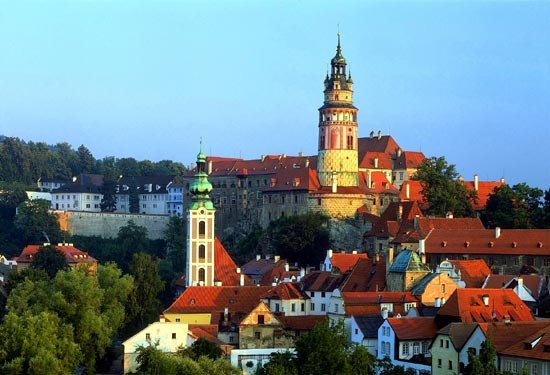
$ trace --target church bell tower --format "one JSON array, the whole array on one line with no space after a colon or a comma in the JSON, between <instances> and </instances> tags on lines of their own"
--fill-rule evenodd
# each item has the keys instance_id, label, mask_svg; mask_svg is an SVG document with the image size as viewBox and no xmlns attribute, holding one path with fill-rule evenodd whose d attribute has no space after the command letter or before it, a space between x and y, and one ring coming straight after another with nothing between
<instances>
[{"instance_id":1,"label":"church bell tower","mask_svg":"<svg viewBox=\"0 0 550 375\"><path fill-rule=\"evenodd\" d=\"M346 72L346 61L342 53L340 41L340 33L338 33L338 43L335 56L331 61L330 77L328 71L324 83L324 104L319 109L318 160L317 164L318 176L321 186L358 186L358 135L357 114L358 110L353 104L353 81L350 73Z\"/></svg>"},{"instance_id":2,"label":"church bell tower","mask_svg":"<svg viewBox=\"0 0 550 375\"><path fill-rule=\"evenodd\" d=\"M197 156L197 164L195 178L191 184L189 189L192 196L187 215L187 248L186 271L186 286L214 286L214 248L215 240L214 223L215 210L209 195L213 188L211 184L208 180L208 176L206 172L206 156L201 150Z\"/></svg>"}]
</instances>

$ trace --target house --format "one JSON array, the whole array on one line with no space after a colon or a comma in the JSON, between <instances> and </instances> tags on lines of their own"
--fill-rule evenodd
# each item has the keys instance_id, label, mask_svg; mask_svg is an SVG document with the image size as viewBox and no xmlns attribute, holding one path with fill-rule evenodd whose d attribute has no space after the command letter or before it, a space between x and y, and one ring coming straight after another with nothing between
<instances>
[{"instance_id":1,"label":"house","mask_svg":"<svg viewBox=\"0 0 550 375\"><path fill-rule=\"evenodd\" d=\"M269 254L263 257L259 254L257 254L255 259L253 259L241 266L241 272L248 276L252 281L254 285L264 285L268 286L271 285L271 281L265 284L261 284L262 280L266 274L270 273L271 270L277 266L285 265L283 264L287 262L285 260L281 260L279 256L275 256L272 258ZM265 278L272 281L271 274Z\"/></svg>"},{"instance_id":2,"label":"house","mask_svg":"<svg viewBox=\"0 0 550 375\"><path fill-rule=\"evenodd\" d=\"M418 280L410 290L413 295L419 299L422 305L439 307L445 303L458 287L457 283L444 273L430 273Z\"/></svg>"},{"instance_id":3,"label":"house","mask_svg":"<svg viewBox=\"0 0 550 375\"><path fill-rule=\"evenodd\" d=\"M373 315L355 315L351 317L351 342L361 345L366 347L369 353L376 357L378 352L378 329L384 321L382 314L377 314Z\"/></svg>"},{"instance_id":4,"label":"house","mask_svg":"<svg viewBox=\"0 0 550 375\"><path fill-rule=\"evenodd\" d=\"M52 192L51 191L59 188L66 184L70 183L72 181L64 179L46 178L41 177L37 181L37 187L38 187L40 191L45 192Z\"/></svg>"},{"instance_id":5,"label":"house","mask_svg":"<svg viewBox=\"0 0 550 375\"><path fill-rule=\"evenodd\" d=\"M149 325L145 328L123 342L124 352L124 374L136 371L138 366L136 349L141 346L147 346L151 344L158 343L158 349L164 352L175 353L180 350L189 346L196 340L191 336L187 323L179 322L172 322L161 316L160 320Z\"/></svg>"},{"instance_id":6,"label":"house","mask_svg":"<svg viewBox=\"0 0 550 375\"><path fill-rule=\"evenodd\" d=\"M506 321L532 321L534 318L528 306L510 289L495 289L457 288L448 300L439 310L436 317L436 321L439 328L441 328L452 322L477 323L488 323Z\"/></svg>"},{"instance_id":7,"label":"house","mask_svg":"<svg viewBox=\"0 0 550 375\"><path fill-rule=\"evenodd\" d=\"M480 288L484 285L485 279L492 273L486 262L482 259L477 259L459 260L461 259L449 260L448 259L440 264L440 271L448 274L452 278L458 278L459 282L463 282L465 288Z\"/></svg>"},{"instance_id":8,"label":"house","mask_svg":"<svg viewBox=\"0 0 550 375\"><path fill-rule=\"evenodd\" d=\"M386 282L385 278L386 272L386 262L376 254L375 259L359 258L353 268L345 274L339 287L340 292L368 292L366 291L377 292L382 291L386 289Z\"/></svg>"},{"instance_id":9,"label":"house","mask_svg":"<svg viewBox=\"0 0 550 375\"><path fill-rule=\"evenodd\" d=\"M431 345L432 365L432 374L445 375L455 375L463 372L465 367L469 364L468 353L478 354L482 344L486 339L486 335L481 327L478 323L451 323L438 331Z\"/></svg>"},{"instance_id":10,"label":"house","mask_svg":"<svg viewBox=\"0 0 550 375\"><path fill-rule=\"evenodd\" d=\"M185 190L184 181L180 177L176 176L172 181L170 181L166 187L168 194L166 202L166 210L168 215L176 215L182 217L185 211L183 204L183 195Z\"/></svg>"},{"instance_id":11,"label":"house","mask_svg":"<svg viewBox=\"0 0 550 375\"><path fill-rule=\"evenodd\" d=\"M292 267L286 260L279 260L275 265L264 274L259 283L259 285L276 285L279 283L286 282L284 283L300 281L303 276L305 276L305 268L299 268L296 266Z\"/></svg>"},{"instance_id":12,"label":"house","mask_svg":"<svg viewBox=\"0 0 550 375\"><path fill-rule=\"evenodd\" d=\"M90 256L85 252L78 249L71 243L60 243L56 245L51 245L47 242L42 245L27 245L16 259L17 263L17 269L20 271L30 267L34 258L40 249L47 246L51 246L65 255L65 259L69 267L74 268L80 268L92 273L95 274L97 270L97 260Z\"/></svg>"},{"instance_id":13,"label":"house","mask_svg":"<svg viewBox=\"0 0 550 375\"><path fill-rule=\"evenodd\" d=\"M163 176L122 176L117 182L116 188L117 212L122 213L130 213L130 194L132 186L137 189L137 195L139 199L139 213L144 214L149 214L164 215L168 214L168 207L167 203L169 199L169 194L167 187L171 184L175 177L174 175L167 175Z\"/></svg>"},{"instance_id":14,"label":"house","mask_svg":"<svg viewBox=\"0 0 550 375\"><path fill-rule=\"evenodd\" d=\"M103 176L98 174L81 174L77 177L73 178L72 182L66 183L58 188L51 191L51 208L55 210L68 210L92 212L101 212L100 204L103 197L102 187L103 185Z\"/></svg>"},{"instance_id":15,"label":"house","mask_svg":"<svg viewBox=\"0 0 550 375\"><path fill-rule=\"evenodd\" d=\"M390 249L387 262L392 264L388 268L387 281L387 289L394 292L410 290L417 282L426 276L431 272L430 268L424 263L419 255L413 250L403 250L392 260L393 249Z\"/></svg>"},{"instance_id":16,"label":"house","mask_svg":"<svg viewBox=\"0 0 550 375\"><path fill-rule=\"evenodd\" d=\"M363 253L357 253L357 251L353 251L352 253L339 252L341 253L334 252L329 249L323 264L322 265L321 270L331 272L333 268L337 268L340 273L344 273L352 269L355 265L359 259L366 259L368 258L367 254Z\"/></svg>"},{"instance_id":17,"label":"house","mask_svg":"<svg viewBox=\"0 0 550 375\"><path fill-rule=\"evenodd\" d=\"M524 303L530 307L533 313L537 314L538 303L540 298L548 294L547 282L544 276L540 275L489 275L486 279L482 287L485 288L501 288L512 289L520 298Z\"/></svg>"},{"instance_id":18,"label":"house","mask_svg":"<svg viewBox=\"0 0 550 375\"><path fill-rule=\"evenodd\" d=\"M283 323L273 314L268 306L264 302L260 302L249 314L242 319L239 325L239 349L246 349L285 348L291 347L293 342L292 338L287 338L283 329Z\"/></svg>"},{"instance_id":19,"label":"house","mask_svg":"<svg viewBox=\"0 0 550 375\"><path fill-rule=\"evenodd\" d=\"M310 297L305 292L301 290L299 284L288 282L283 282L270 289L263 297L264 302L269 306L269 309L275 313L282 313L286 316L305 316L309 315L311 305L310 304Z\"/></svg>"},{"instance_id":20,"label":"house","mask_svg":"<svg viewBox=\"0 0 550 375\"><path fill-rule=\"evenodd\" d=\"M432 230L425 240L425 251L429 263L435 266L445 259L483 259L489 267L511 273L519 273L521 267L525 265L541 271L543 275L550 264L550 229L502 229L498 228L493 229L465 230L460 231L436 229Z\"/></svg>"},{"instance_id":21,"label":"house","mask_svg":"<svg viewBox=\"0 0 550 375\"><path fill-rule=\"evenodd\" d=\"M302 290L310 297L310 305L309 309L310 315L317 315L326 316L333 291L340 286L347 275L342 275L324 271L313 271L300 280Z\"/></svg>"},{"instance_id":22,"label":"house","mask_svg":"<svg viewBox=\"0 0 550 375\"><path fill-rule=\"evenodd\" d=\"M428 317L406 318L401 317L399 318L387 318L378 329L378 359L383 359L387 356L394 366L402 366L406 369L411 369L417 374L431 374L431 362L430 345L436 334L437 328L433 317Z\"/></svg>"}]
</instances>

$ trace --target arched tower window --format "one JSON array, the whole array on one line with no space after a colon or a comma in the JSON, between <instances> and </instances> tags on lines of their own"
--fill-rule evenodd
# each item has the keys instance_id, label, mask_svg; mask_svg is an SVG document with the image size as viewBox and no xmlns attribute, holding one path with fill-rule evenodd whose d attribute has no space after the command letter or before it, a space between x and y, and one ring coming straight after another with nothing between
<instances>
[{"instance_id":1,"label":"arched tower window","mask_svg":"<svg viewBox=\"0 0 550 375\"><path fill-rule=\"evenodd\" d=\"M206 228L206 224L205 221L199 221L199 235L205 235Z\"/></svg>"},{"instance_id":2,"label":"arched tower window","mask_svg":"<svg viewBox=\"0 0 550 375\"><path fill-rule=\"evenodd\" d=\"M200 244L202 245L199 245L198 250L199 255L199 259L204 259L205 257L206 249L204 244Z\"/></svg>"},{"instance_id":3,"label":"arched tower window","mask_svg":"<svg viewBox=\"0 0 550 375\"><path fill-rule=\"evenodd\" d=\"M348 135L347 138L347 147L348 149L352 149L354 148L353 145L354 141L353 139L354 137L350 135Z\"/></svg>"},{"instance_id":4,"label":"arched tower window","mask_svg":"<svg viewBox=\"0 0 550 375\"><path fill-rule=\"evenodd\" d=\"M321 135L320 140L319 149L324 149L325 147L325 135Z\"/></svg>"},{"instance_id":5,"label":"arched tower window","mask_svg":"<svg viewBox=\"0 0 550 375\"><path fill-rule=\"evenodd\" d=\"M204 283L205 281L205 269L203 268L199 268L198 273L198 281Z\"/></svg>"}]
</instances>

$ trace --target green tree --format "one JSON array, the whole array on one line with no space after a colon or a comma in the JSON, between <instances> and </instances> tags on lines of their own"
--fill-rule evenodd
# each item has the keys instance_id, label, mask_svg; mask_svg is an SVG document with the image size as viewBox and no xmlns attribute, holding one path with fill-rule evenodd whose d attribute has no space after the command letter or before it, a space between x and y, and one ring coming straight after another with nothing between
<instances>
[{"instance_id":1,"label":"green tree","mask_svg":"<svg viewBox=\"0 0 550 375\"><path fill-rule=\"evenodd\" d=\"M550 189L544 192L544 200L542 208L540 227L543 228L550 228Z\"/></svg>"},{"instance_id":2,"label":"green tree","mask_svg":"<svg viewBox=\"0 0 550 375\"><path fill-rule=\"evenodd\" d=\"M91 173L95 172L96 161L92 154L86 146L80 145L77 150L77 154L79 162L80 168L81 173Z\"/></svg>"},{"instance_id":3,"label":"green tree","mask_svg":"<svg viewBox=\"0 0 550 375\"><path fill-rule=\"evenodd\" d=\"M496 366L496 350L489 337L481 344L480 352L478 356L477 356L471 352L468 352L468 359L469 363L466 367L464 373L466 375L503 375L503 373L499 371Z\"/></svg>"},{"instance_id":4,"label":"green tree","mask_svg":"<svg viewBox=\"0 0 550 375\"><path fill-rule=\"evenodd\" d=\"M471 203L477 199L477 193L466 188L464 184L459 180L455 165L447 163L444 157L433 157L425 159L418 169L413 179L420 181L422 188L422 194L425 200L428 204L427 215L444 216L451 211L455 217L475 217L475 212Z\"/></svg>"},{"instance_id":5,"label":"green tree","mask_svg":"<svg viewBox=\"0 0 550 375\"><path fill-rule=\"evenodd\" d=\"M270 355L269 362L263 366L260 365L256 372L256 375L298 375L299 373L298 369L299 365L296 361L295 355L289 351L284 352L275 352Z\"/></svg>"},{"instance_id":6,"label":"green tree","mask_svg":"<svg viewBox=\"0 0 550 375\"><path fill-rule=\"evenodd\" d=\"M67 374L74 374L77 365L80 361L81 355L78 346L75 342L72 326L64 323L55 313L44 311L34 314L28 311L20 314L9 312L0 326L0 373L16 375Z\"/></svg>"},{"instance_id":7,"label":"green tree","mask_svg":"<svg viewBox=\"0 0 550 375\"><path fill-rule=\"evenodd\" d=\"M68 271L59 271L53 279L45 279L34 281L30 279L26 279L15 287L10 294L8 300L8 313L20 316L28 313L37 316L45 312L56 315L63 324L70 327L74 335L74 343L78 345L80 356L79 364L83 364L88 374L94 374L96 361L105 354L105 349L111 344L113 336L121 326L124 320L125 304L133 287L133 279L129 276L122 276L120 271L112 264L99 267L97 277L88 275L82 270L75 269Z\"/></svg>"},{"instance_id":8,"label":"green tree","mask_svg":"<svg viewBox=\"0 0 550 375\"><path fill-rule=\"evenodd\" d=\"M47 200L37 199L38 200L26 201L18 205L18 212L14 222L15 226L20 232L21 237L26 244L37 243L42 243L48 238L50 242L55 243L61 241L61 231L56 216L49 212L49 204Z\"/></svg>"},{"instance_id":9,"label":"green tree","mask_svg":"<svg viewBox=\"0 0 550 375\"><path fill-rule=\"evenodd\" d=\"M100 208L102 212L115 212L117 208L116 205L117 202L116 195L117 178L114 171L110 171L104 175L104 179L102 189L102 193L103 197L100 203Z\"/></svg>"},{"instance_id":10,"label":"green tree","mask_svg":"<svg viewBox=\"0 0 550 375\"><path fill-rule=\"evenodd\" d=\"M139 213L140 211L140 201L139 194L137 186L137 184L133 178L132 181L129 186L128 192L129 196L129 212L132 213Z\"/></svg>"},{"instance_id":11,"label":"green tree","mask_svg":"<svg viewBox=\"0 0 550 375\"><path fill-rule=\"evenodd\" d=\"M119 264L122 266L123 270L128 270L128 265L133 258L133 254L141 252L148 253L150 243L147 237L147 229L144 227L136 225L133 220L129 220L126 226L121 227L118 232L117 241L119 248L120 256L119 254L120 259Z\"/></svg>"},{"instance_id":12,"label":"green tree","mask_svg":"<svg viewBox=\"0 0 550 375\"><path fill-rule=\"evenodd\" d=\"M33 260L31 264L31 268L42 270L46 272L51 279L56 275L58 271L63 270L67 270L68 266L65 255L63 252L55 248L54 246L49 245L47 246L40 247Z\"/></svg>"},{"instance_id":13,"label":"green tree","mask_svg":"<svg viewBox=\"0 0 550 375\"><path fill-rule=\"evenodd\" d=\"M219 345L218 345L203 338L200 338L193 342L193 343L188 349L183 352L184 355L187 355L196 360L203 356L205 356L213 360L217 359L222 357L223 352Z\"/></svg>"},{"instance_id":14,"label":"green tree","mask_svg":"<svg viewBox=\"0 0 550 375\"><path fill-rule=\"evenodd\" d=\"M490 228L499 227L507 229L526 229L538 227L544 227L544 206L541 206L543 193L541 189L529 187L526 183L521 183L513 186L505 185L495 188L494 192L489 196L486 208L481 217L485 225Z\"/></svg>"},{"instance_id":15,"label":"green tree","mask_svg":"<svg viewBox=\"0 0 550 375\"><path fill-rule=\"evenodd\" d=\"M131 320L127 329L137 332L152 322L158 319L161 308L159 298L159 294L164 288L164 283L159 276L158 267L158 260L153 260L150 255L143 253L138 253L133 255L133 259L130 265L131 274L134 278L134 288L129 297L128 304L129 316Z\"/></svg>"}]
</instances>

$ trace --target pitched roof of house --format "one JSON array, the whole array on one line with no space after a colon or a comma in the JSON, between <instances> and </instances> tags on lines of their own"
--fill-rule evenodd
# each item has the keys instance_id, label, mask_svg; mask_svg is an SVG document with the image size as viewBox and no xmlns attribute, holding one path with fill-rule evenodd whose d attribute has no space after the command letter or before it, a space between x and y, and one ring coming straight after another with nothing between
<instances>
[{"instance_id":1,"label":"pitched roof of house","mask_svg":"<svg viewBox=\"0 0 550 375\"><path fill-rule=\"evenodd\" d=\"M384 290L386 286L386 264L385 260L379 261L375 259L360 258L350 272L346 274L346 275L338 289L344 292L368 292L366 291L376 292Z\"/></svg>"},{"instance_id":2,"label":"pitched roof of house","mask_svg":"<svg viewBox=\"0 0 550 375\"><path fill-rule=\"evenodd\" d=\"M412 318L403 317L399 318L388 318L387 321L388 321L399 340L420 340L433 339L436 334L437 328L433 317L416 317Z\"/></svg>"},{"instance_id":3,"label":"pitched roof of house","mask_svg":"<svg viewBox=\"0 0 550 375\"><path fill-rule=\"evenodd\" d=\"M264 294L263 298L270 299L284 300L299 299L309 299L308 295L300 289L299 285L289 282L282 282L277 285Z\"/></svg>"},{"instance_id":4,"label":"pitched roof of house","mask_svg":"<svg viewBox=\"0 0 550 375\"><path fill-rule=\"evenodd\" d=\"M474 218L436 218L420 217L416 219L416 224L418 228L421 238L426 238L431 230L435 229L446 230L463 230L478 229L482 230L486 228L478 217Z\"/></svg>"},{"instance_id":5,"label":"pitched roof of house","mask_svg":"<svg viewBox=\"0 0 550 375\"><path fill-rule=\"evenodd\" d=\"M425 159L425 155L421 152L407 151L403 151L400 156L397 157L394 164L394 169L399 169L418 168Z\"/></svg>"},{"instance_id":6,"label":"pitched roof of house","mask_svg":"<svg viewBox=\"0 0 550 375\"><path fill-rule=\"evenodd\" d=\"M359 162L359 168L374 169L387 169L392 170L392 159L390 155L386 153L382 152L377 152L367 151L362 157ZM377 159L377 164L375 168L375 159Z\"/></svg>"},{"instance_id":7,"label":"pitched roof of house","mask_svg":"<svg viewBox=\"0 0 550 375\"><path fill-rule=\"evenodd\" d=\"M223 286L236 286L240 285L240 280L241 274L237 273L237 266L219 239L216 236L214 246L214 262L215 266L214 271L214 281L221 281ZM244 273L244 281L245 285L254 285L251 279Z\"/></svg>"},{"instance_id":8,"label":"pitched roof of house","mask_svg":"<svg viewBox=\"0 0 550 375\"><path fill-rule=\"evenodd\" d=\"M299 278L301 271L296 267L289 267L287 272L286 266L287 262L283 261L276 264L276 265L264 274L259 283L261 285L267 285L267 286L284 281L295 281Z\"/></svg>"},{"instance_id":9,"label":"pitched roof of house","mask_svg":"<svg viewBox=\"0 0 550 375\"><path fill-rule=\"evenodd\" d=\"M502 356L509 356L534 359L545 361L550 361L550 321L544 321L497 323L487 324L487 331L495 348L497 353Z\"/></svg>"},{"instance_id":10,"label":"pitched roof of house","mask_svg":"<svg viewBox=\"0 0 550 375\"><path fill-rule=\"evenodd\" d=\"M252 260L241 266L241 271L246 274L252 276L256 276L256 275L260 276L265 274L274 268L278 264L284 264L285 260L278 259L277 261L273 258L264 258L256 259L256 258Z\"/></svg>"},{"instance_id":11,"label":"pitched roof of house","mask_svg":"<svg viewBox=\"0 0 550 375\"><path fill-rule=\"evenodd\" d=\"M65 255L65 259L68 264L75 264L85 262L97 263L97 260L90 256L86 252L82 251L75 247L71 244L69 245L66 244L62 245L50 245L63 253ZM44 245L27 245L16 259L18 263L32 263L34 257L39 250Z\"/></svg>"},{"instance_id":12,"label":"pitched roof of house","mask_svg":"<svg viewBox=\"0 0 550 375\"><path fill-rule=\"evenodd\" d=\"M509 319L513 321L529 321L534 320L533 316L530 310L520 298L511 289L491 289L469 288L458 288L449 298L447 302L439 309L438 316L447 316L456 318L466 323L474 322L481 323L486 322L501 321L505 319ZM484 304L484 296L488 296L488 305Z\"/></svg>"},{"instance_id":13,"label":"pitched roof of house","mask_svg":"<svg viewBox=\"0 0 550 375\"><path fill-rule=\"evenodd\" d=\"M52 194L59 193L93 193L98 194L102 193L103 179L103 175L95 174L81 174L75 178L76 180L65 184L62 186L52 191Z\"/></svg>"},{"instance_id":14,"label":"pitched roof of house","mask_svg":"<svg viewBox=\"0 0 550 375\"><path fill-rule=\"evenodd\" d=\"M286 316L283 314L276 314L277 318L284 324L285 329L289 330L300 331L308 331L314 328L315 325L325 322L327 320L327 316Z\"/></svg>"},{"instance_id":15,"label":"pitched roof of house","mask_svg":"<svg viewBox=\"0 0 550 375\"><path fill-rule=\"evenodd\" d=\"M542 275L489 275L486 279L483 288L514 288L517 284L517 278L520 277L523 281L524 287L526 287L532 296L537 299L541 296L542 292L545 288L545 277Z\"/></svg>"},{"instance_id":16,"label":"pitched roof of house","mask_svg":"<svg viewBox=\"0 0 550 375\"><path fill-rule=\"evenodd\" d=\"M379 152L388 154L392 155L396 155L397 151L400 147L397 143L392 136L386 135L381 135L380 137L374 136L358 138L358 146L359 160L361 160L363 155L368 152Z\"/></svg>"},{"instance_id":17,"label":"pitched roof of house","mask_svg":"<svg viewBox=\"0 0 550 375\"><path fill-rule=\"evenodd\" d=\"M214 343L218 345L226 345L225 343L217 338L218 328L218 324L200 325L195 325L191 324L188 326L190 334L196 339L203 338L210 342Z\"/></svg>"},{"instance_id":18,"label":"pitched roof of house","mask_svg":"<svg viewBox=\"0 0 550 375\"><path fill-rule=\"evenodd\" d=\"M131 185L136 185L139 195L148 194L168 194L167 186L174 181L175 175L160 175L158 176L123 176L118 180L116 188L117 190L117 194L129 194Z\"/></svg>"},{"instance_id":19,"label":"pitched roof of house","mask_svg":"<svg viewBox=\"0 0 550 375\"><path fill-rule=\"evenodd\" d=\"M471 260L448 260L461 274L461 279L465 284L467 288L481 288L487 276L491 274L491 270L483 259L473 259Z\"/></svg>"},{"instance_id":20,"label":"pitched roof of house","mask_svg":"<svg viewBox=\"0 0 550 375\"><path fill-rule=\"evenodd\" d=\"M455 322L449 324L443 328L438 331L437 330L437 334L448 335L456 351L461 351L463 347L472 334L478 326L478 323L461 323Z\"/></svg>"},{"instance_id":21,"label":"pitched roof of house","mask_svg":"<svg viewBox=\"0 0 550 375\"><path fill-rule=\"evenodd\" d=\"M379 314L374 315L363 315L353 316L353 318L357 324L358 328L360 329L362 333L365 338L378 338L378 329L382 324L384 322L384 318Z\"/></svg>"},{"instance_id":22,"label":"pitched roof of house","mask_svg":"<svg viewBox=\"0 0 550 375\"><path fill-rule=\"evenodd\" d=\"M389 303L407 303L418 302L417 298L407 291L408 292L342 292L342 298L346 307L357 305Z\"/></svg>"},{"instance_id":23,"label":"pitched roof of house","mask_svg":"<svg viewBox=\"0 0 550 375\"><path fill-rule=\"evenodd\" d=\"M365 233L365 237L395 237L399 230L399 228L402 222L412 222L418 214L421 218L423 215L417 202L411 201L413 202L391 202L370 231Z\"/></svg>"},{"instance_id":24,"label":"pitched roof of house","mask_svg":"<svg viewBox=\"0 0 550 375\"><path fill-rule=\"evenodd\" d=\"M231 321L235 323L239 322L262 301L262 297L272 287L250 286L239 287L237 286L190 286L164 311L164 314L183 314L206 313L211 314L211 324L217 324L226 307L231 315Z\"/></svg>"},{"instance_id":25,"label":"pitched roof of house","mask_svg":"<svg viewBox=\"0 0 550 375\"><path fill-rule=\"evenodd\" d=\"M396 273L415 272L430 271L429 266L423 263L422 262L419 255L413 250L406 250L408 249L400 251L394 259L389 271L389 272Z\"/></svg>"},{"instance_id":26,"label":"pitched roof of house","mask_svg":"<svg viewBox=\"0 0 550 375\"><path fill-rule=\"evenodd\" d=\"M334 252L331 257L330 260L333 268L337 268L342 273L346 272L352 269L355 265L359 259L368 259L368 255L365 253L338 253Z\"/></svg>"},{"instance_id":27,"label":"pitched roof of house","mask_svg":"<svg viewBox=\"0 0 550 375\"><path fill-rule=\"evenodd\" d=\"M348 274L334 274L329 271L314 271L307 274L302 278L300 282L303 286L303 290L317 292L317 291L324 292L331 292L335 289L339 287L347 275Z\"/></svg>"},{"instance_id":28,"label":"pitched roof of house","mask_svg":"<svg viewBox=\"0 0 550 375\"><path fill-rule=\"evenodd\" d=\"M416 282L412 288L410 290L413 295L418 296L422 295L424 293L425 289L433 279L442 275L441 273L437 273L433 272L426 275Z\"/></svg>"},{"instance_id":29,"label":"pitched roof of house","mask_svg":"<svg viewBox=\"0 0 550 375\"><path fill-rule=\"evenodd\" d=\"M525 255L546 256L550 255L550 229L503 229L497 239L495 230L486 229L470 230L455 230L433 229L426 240L426 253L436 254L440 253L447 254L469 254L474 255L478 254L521 255Z\"/></svg>"}]
</instances>

